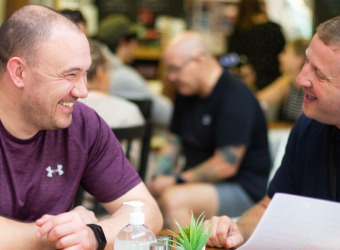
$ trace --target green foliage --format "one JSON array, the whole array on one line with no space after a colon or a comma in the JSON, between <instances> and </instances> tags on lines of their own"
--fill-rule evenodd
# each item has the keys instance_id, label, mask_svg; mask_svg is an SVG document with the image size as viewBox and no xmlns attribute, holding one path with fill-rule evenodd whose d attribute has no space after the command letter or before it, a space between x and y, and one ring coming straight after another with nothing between
<instances>
[{"instance_id":1,"label":"green foliage","mask_svg":"<svg viewBox=\"0 0 340 250\"><path fill-rule=\"evenodd\" d=\"M170 230L171 233L175 240L170 240L170 242L175 244L175 249L194 250L201 250L205 246L212 231L210 228L211 225L207 225L207 226L203 228L204 215L203 217L204 212L198 217L196 221L195 220L192 211L191 213L191 222L189 226L182 228L176 220L173 220L177 226L179 230L178 234Z\"/></svg>"}]
</instances>

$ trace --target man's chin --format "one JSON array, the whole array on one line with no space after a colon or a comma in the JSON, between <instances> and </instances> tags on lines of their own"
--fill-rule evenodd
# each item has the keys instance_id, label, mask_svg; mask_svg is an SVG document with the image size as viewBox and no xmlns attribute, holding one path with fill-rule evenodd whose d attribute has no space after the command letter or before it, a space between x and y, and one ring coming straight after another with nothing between
<instances>
[{"instance_id":1,"label":"man's chin","mask_svg":"<svg viewBox=\"0 0 340 250\"><path fill-rule=\"evenodd\" d=\"M189 90L191 89L183 88L178 88L178 92L182 95L185 96L189 96L196 95L193 93L191 93L193 92Z\"/></svg>"},{"instance_id":2,"label":"man's chin","mask_svg":"<svg viewBox=\"0 0 340 250\"><path fill-rule=\"evenodd\" d=\"M55 125L55 129L54 127L55 130L59 129L63 129L67 128L71 125L72 121L72 115L70 118L62 120L63 121L57 121Z\"/></svg>"}]
</instances>

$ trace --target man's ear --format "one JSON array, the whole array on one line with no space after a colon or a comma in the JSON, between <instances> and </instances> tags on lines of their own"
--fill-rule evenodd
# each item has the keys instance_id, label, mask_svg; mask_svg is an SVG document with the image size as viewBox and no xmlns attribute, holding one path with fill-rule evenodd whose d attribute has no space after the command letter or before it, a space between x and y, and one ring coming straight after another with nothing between
<instances>
[{"instance_id":1,"label":"man's ear","mask_svg":"<svg viewBox=\"0 0 340 250\"><path fill-rule=\"evenodd\" d=\"M196 63L200 64L207 58L201 55L195 55L197 56L193 56L195 57L193 58Z\"/></svg>"},{"instance_id":2,"label":"man's ear","mask_svg":"<svg viewBox=\"0 0 340 250\"><path fill-rule=\"evenodd\" d=\"M23 59L19 57L11 57L7 63L7 70L10 77L13 83L16 87L20 88L24 87L24 81L23 81L25 74L26 65Z\"/></svg>"}]
</instances>

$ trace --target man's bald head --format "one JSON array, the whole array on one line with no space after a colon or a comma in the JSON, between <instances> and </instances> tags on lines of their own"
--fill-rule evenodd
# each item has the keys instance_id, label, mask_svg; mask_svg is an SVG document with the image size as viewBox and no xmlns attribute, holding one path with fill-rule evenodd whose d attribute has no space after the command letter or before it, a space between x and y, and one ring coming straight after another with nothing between
<instances>
[{"instance_id":1,"label":"man's bald head","mask_svg":"<svg viewBox=\"0 0 340 250\"><path fill-rule=\"evenodd\" d=\"M28 65L34 65L35 61L34 60L37 50L41 44L47 41L53 32L53 29L64 27L71 29L77 32L82 32L79 27L57 12L49 8L38 5L27 5L14 12L9 18L4 21L0 28L0 74L6 71L6 65L9 59L15 56L22 57L26 61Z\"/></svg>"},{"instance_id":2,"label":"man's bald head","mask_svg":"<svg viewBox=\"0 0 340 250\"><path fill-rule=\"evenodd\" d=\"M172 40L170 42L167 47L166 52L166 53L170 53L177 52L187 56L187 57L191 57L199 55L210 56L211 54L208 47L205 42L203 38L198 33L191 31L186 31L177 36Z\"/></svg>"}]
</instances>

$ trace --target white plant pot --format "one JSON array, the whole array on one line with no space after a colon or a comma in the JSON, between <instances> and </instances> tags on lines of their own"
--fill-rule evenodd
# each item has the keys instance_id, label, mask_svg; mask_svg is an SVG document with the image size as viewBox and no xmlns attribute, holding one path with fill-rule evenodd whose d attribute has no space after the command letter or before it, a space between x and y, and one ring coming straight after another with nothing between
<instances>
[{"instance_id":1,"label":"white plant pot","mask_svg":"<svg viewBox=\"0 0 340 250\"><path fill-rule=\"evenodd\" d=\"M205 246L201 249L204 250L206 249L206 246ZM182 249L184 249L183 247Z\"/></svg>"}]
</instances>

